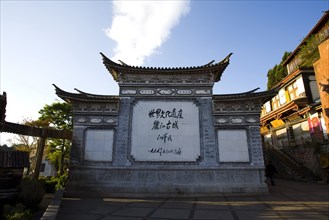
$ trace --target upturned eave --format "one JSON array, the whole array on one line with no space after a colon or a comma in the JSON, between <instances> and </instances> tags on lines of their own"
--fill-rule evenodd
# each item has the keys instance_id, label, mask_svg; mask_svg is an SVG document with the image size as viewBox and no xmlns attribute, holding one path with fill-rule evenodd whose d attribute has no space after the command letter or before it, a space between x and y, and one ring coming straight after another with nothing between
<instances>
[{"instance_id":1,"label":"upturned eave","mask_svg":"<svg viewBox=\"0 0 329 220\"><path fill-rule=\"evenodd\" d=\"M73 102L81 101L86 102L118 102L119 98L118 96L108 95L101 95L86 93L76 89L74 89L80 93L71 93L63 90L58 87L54 84L52 85L55 87L56 95L58 96L65 101L70 103Z\"/></svg>"},{"instance_id":2,"label":"upturned eave","mask_svg":"<svg viewBox=\"0 0 329 220\"><path fill-rule=\"evenodd\" d=\"M258 92L254 92L260 88L256 88L256 89L242 93L229 94L217 95L213 95L213 100L216 101L226 102L227 101L231 102L234 101L239 101L256 100L260 103L264 103L274 97L277 93L278 89L276 88L266 91Z\"/></svg>"},{"instance_id":3,"label":"upturned eave","mask_svg":"<svg viewBox=\"0 0 329 220\"><path fill-rule=\"evenodd\" d=\"M221 76L224 71L228 65L232 52L221 61L216 63L213 61L201 66L187 67L176 67L172 68L162 67L150 67L134 66L128 65L121 61L120 60L121 64L115 62L108 58L102 53L100 53L102 56L104 65L110 73L115 81L119 82L119 78L120 74L150 74L186 74L188 73L213 74L214 78L214 82L220 81Z\"/></svg>"}]
</instances>

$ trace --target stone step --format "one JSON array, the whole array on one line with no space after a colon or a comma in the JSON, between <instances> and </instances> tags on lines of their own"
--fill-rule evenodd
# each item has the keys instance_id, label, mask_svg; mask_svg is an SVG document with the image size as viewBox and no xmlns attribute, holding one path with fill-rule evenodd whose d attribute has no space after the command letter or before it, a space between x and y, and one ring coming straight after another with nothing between
<instances>
[{"instance_id":1,"label":"stone step","mask_svg":"<svg viewBox=\"0 0 329 220\"><path fill-rule=\"evenodd\" d=\"M267 154L271 155L269 157L273 159L274 157L276 161L277 161L287 169L289 170L292 175L291 178L294 179L298 179L307 182L317 182L322 181L322 179L306 168L299 164L283 152L278 149L271 148L267 150Z\"/></svg>"}]
</instances>

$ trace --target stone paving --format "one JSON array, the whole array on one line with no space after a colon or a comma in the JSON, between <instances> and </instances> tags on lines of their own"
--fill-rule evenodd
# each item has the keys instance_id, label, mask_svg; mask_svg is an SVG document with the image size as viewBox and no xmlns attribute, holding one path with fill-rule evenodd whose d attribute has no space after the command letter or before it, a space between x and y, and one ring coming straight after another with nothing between
<instances>
[{"instance_id":1,"label":"stone paving","mask_svg":"<svg viewBox=\"0 0 329 220\"><path fill-rule=\"evenodd\" d=\"M329 186L325 184L299 182L284 180L277 180L277 186L269 186L269 194L261 195L227 195L205 198L181 198L151 199L107 198L68 198L64 196L61 201L56 220L140 220L144 219L151 220L182 220L186 219L190 220L194 219L205 220L215 219L232 220L282 219L292 219L296 220L305 219L318 219L329 220Z\"/></svg>"}]
</instances>

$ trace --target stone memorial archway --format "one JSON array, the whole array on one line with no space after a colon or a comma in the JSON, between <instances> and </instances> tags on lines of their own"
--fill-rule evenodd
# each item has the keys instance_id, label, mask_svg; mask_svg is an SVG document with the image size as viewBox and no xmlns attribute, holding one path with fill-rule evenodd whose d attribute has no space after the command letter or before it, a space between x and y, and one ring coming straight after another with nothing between
<instances>
[{"instance_id":1,"label":"stone memorial archway","mask_svg":"<svg viewBox=\"0 0 329 220\"><path fill-rule=\"evenodd\" d=\"M69 182L66 189L68 194L73 195L79 193L107 196L165 196L210 196L223 193L267 193L267 187L264 181L264 166L259 125L260 110L263 103L275 95L274 91L258 92L253 91L237 94L216 95L212 93L214 83L219 81L223 72L228 65L231 54L218 63L213 61L205 65L195 67L165 68L133 67L124 63L115 63L102 54L103 63L119 86L120 90L119 95L99 95L86 93L79 90L75 93L65 92L55 85L56 93L59 97L73 105L74 125Z\"/></svg>"}]
</instances>

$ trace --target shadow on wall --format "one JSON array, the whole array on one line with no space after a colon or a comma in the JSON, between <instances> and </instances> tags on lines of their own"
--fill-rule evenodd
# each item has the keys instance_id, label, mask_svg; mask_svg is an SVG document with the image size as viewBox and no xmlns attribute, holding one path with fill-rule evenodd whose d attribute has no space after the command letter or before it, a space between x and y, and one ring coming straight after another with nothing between
<instances>
[{"instance_id":1,"label":"shadow on wall","mask_svg":"<svg viewBox=\"0 0 329 220\"><path fill-rule=\"evenodd\" d=\"M323 92L327 92L325 93L329 94L329 83L329 79L327 79L328 84L327 82L327 84L324 84L320 82L319 84Z\"/></svg>"}]
</instances>

